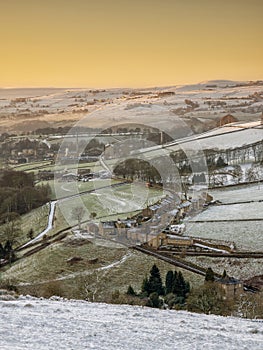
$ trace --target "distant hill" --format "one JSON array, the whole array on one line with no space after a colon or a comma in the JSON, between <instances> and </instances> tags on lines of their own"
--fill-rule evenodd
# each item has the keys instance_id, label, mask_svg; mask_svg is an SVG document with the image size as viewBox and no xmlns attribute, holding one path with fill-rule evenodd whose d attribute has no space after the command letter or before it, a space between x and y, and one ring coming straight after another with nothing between
<instances>
[{"instance_id":1,"label":"distant hill","mask_svg":"<svg viewBox=\"0 0 263 350\"><path fill-rule=\"evenodd\" d=\"M263 81L210 80L196 84L165 87L157 87L137 89L125 88L104 89L76 88L52 88L0 89L0 133L7 132L18 133L32 131L42 128L65 126L72 126L87 116L91 127L97 127L98 114L91 120L89 116L94 116L94 112L99 111L101 124L109 123L113 124L117 120L121 122L122 111L129 111L128 118L132 118L143 113L144 118L158 114L158 119L162 120L168 116L171 123L179 118L195 133L203 132L216 127L219 118L230 113L237 121L249 122L258 120L263 110ZM117 113L111 114L114 108Z\"/></svg>"}]
</instances>

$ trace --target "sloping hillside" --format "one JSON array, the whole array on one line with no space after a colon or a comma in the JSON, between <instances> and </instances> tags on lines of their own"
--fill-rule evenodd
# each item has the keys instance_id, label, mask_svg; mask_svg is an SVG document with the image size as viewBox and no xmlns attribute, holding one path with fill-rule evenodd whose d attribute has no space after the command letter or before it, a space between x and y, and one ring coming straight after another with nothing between
<instances>
[{"instance_id":1,"label":"sloping hillside","mask_svg":"<svg viewBox=\"0 0 263 350\"><path fill-rule=\"evenodd\" d=\"M28 297L20 297L17 301L0 302L0 308L2 316L0 320L0 326L2 331L1 344L1 350L37 349L42 350L57 348L61 350L66 349L83 349L114 350L118 349L129 350L133 349L140 350L196 349L200 350L207 349L212 350L219 349L237 350L248 349L260 350L263 346L263 324L260 320L254 321L229 317L208 316L179 311L159 310L148 308L90 303L79 301L64 301L53 297L53 300L39 299Z\"/></svg>"}]
</instances>

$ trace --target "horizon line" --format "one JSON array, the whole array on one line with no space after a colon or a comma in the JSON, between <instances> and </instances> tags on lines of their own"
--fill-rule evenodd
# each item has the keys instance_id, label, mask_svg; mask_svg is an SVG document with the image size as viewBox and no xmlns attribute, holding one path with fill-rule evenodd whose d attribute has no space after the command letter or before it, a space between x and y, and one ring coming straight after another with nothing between
<instances>
[{"instance_id":1,"label":"horizon line","mask_svg":"<svg viewBox=\"0 0 263 350\"><path fill-rule=\"evenodd\" d=\"M0 86L0 90L24 89L139 89L137 88L144 89L165 88L182 86L186 86L202 84L211 83L230 82L237 83L250 83L263 82L263 79L242 80L220 79L213 79L209 80L206 80L193 83L168 84L168 85L164 84L151 86L139 86L139 85L135 87L129 86L114 86L110 87L100 86L101 87L95 86L44 86L46 85L40 86L4 86Z\"/></svg>"}]
</instances>

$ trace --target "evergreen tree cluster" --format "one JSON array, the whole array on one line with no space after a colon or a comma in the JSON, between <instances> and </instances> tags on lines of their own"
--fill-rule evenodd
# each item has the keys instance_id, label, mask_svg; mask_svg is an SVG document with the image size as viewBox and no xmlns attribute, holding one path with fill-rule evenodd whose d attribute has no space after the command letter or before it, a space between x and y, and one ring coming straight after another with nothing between
<instances>
[{"instance_id":1,"label":"evergreen tree cluster","mask_svg":"<svg viewBox=\"0 0 263 350\"><path fill-rule=\"evenodd\" d=\"M184 304L187 296L190 291L190 284L184 278L181 272L173 271L168 271L166 275L164 287L162 281L158 267L154 264L151 269L149 278L145 277L143 281L141 290L143 295L147 296L149 299L147 305L154 307L159 307L163 304L159 296L164 296L164 301L169 305L167 306L172 307L176 304Z\"/></svg>"},{"instance_id":2,"label":"evergreen tree cluster","mask_svg":"<svg viewBox=\"0 0 263 350\"><path fill-rule=\"evenodd\" d=\"M147 182L157 183L161 181L161 177L159 173L153 164L151 164L144 160L138 159L128 159L123 162L119 163L115 168L114 170L114 174L121 177L133 180L133 179L137 178L143 181L149 181Z\"/></svg>"},{"instance_id":3,"label":"evergreen tree cluster","mask_svg":"<svg viewBox=\"0 0 263 350\"><path fill-rule=\"evenodd\" d=\"M171 307L177 304L183 305L185 303L187 296L190 291L190 286L189 282L184 279L183 275L180 270L179 272L175 271L174 272L170 270L171 271L168 271L166 275L165 288L165 296L166 294L165 301L169 307Z\"/></svg>"}]
</instances>

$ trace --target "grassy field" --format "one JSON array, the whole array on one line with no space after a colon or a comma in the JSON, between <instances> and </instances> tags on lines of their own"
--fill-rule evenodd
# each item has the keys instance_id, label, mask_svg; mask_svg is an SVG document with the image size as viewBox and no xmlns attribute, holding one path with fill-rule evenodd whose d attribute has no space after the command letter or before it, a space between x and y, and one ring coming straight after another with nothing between
<instances>
[{"instance_id":1,"label":"grassy field","mask_svg":"<svg viewBox=\"0 0 263 350\"><path fill-rule=\"evenodd\" d=\"M149 204L154 203L164 196L164 194L162 190L152 188L148 189L143 185L139 184L134 187L133 184L124 184L124 185L117 187L102 188L98 187L95 192L82 195L74 198L70 198L66 200L60 201L58 205L60 212L66 218L69 225L76 225L78 221L72 220L71 215L72 209L83 204L88 209L82 221L86 221L89 220L89 213L93 212L97 213L96 220L103 219L105 222L108 218L111 220L119 218L125 218L134 215Z\"/></svg>"},{"instance_id":2,"label":"grassy field","mask_svg":"<svg viewBox=\"0 0 263 350\"><path fill-rule=\"evenodd\" d=\"M46 228L48 220L49 208L49 204L47 204L33 210L26 214L21 216L21 232L17 233L15 240L14 247L20 246L21 245L25 243L29 240L28 236L27 236L31 228L34 232L34 236L36 236ZM1 225L0 228L0 242L2 243L6 241L7 240L7 236L3 233L2 234Z\"/></svg>"},{"instance_id":3,"label":"grassy field","mask_svg":"<svg viewBox=\"0 0 263 350\"><path fill-rule=\"evenodd\" d=\"M60 201L56 204L54 223L53 229L49 231L48 235L52 235L61 230L77 225L77 220L72 219L72 209L82 204L88 209L82 219L84 229L87 223L90 219L90 213L93 212L97 213L96 219L97 223L101 220L106 221L110 220L125 219L139 213L141 209L147 205L155 202L164 195L162 191L155 189L146 189L146 194L145 201L140 203L140 195L144 189L141 184L134 190L132 184L125 184L119 187L113 188L101 188L109 184L109 180L98 180L96 183L96 191L92 193L86 193L81 196ZM33 229L34 237L43 231L47 226L49 210L49 203L39 208L32 210L31 212L21 216L21 232L17 234L14 247L20 246L29 240L28 235L30 229ZM80 187L80 193L94 188L94 183L93 181L85 183L77 183ZM7 238L4 234L0 234L0 242L5 242ZM117 183L115 180L113 183Z\"/></svg>"},{"instance_id":4,"label":"grassy field","mask_svg":"<svg viewBox=\"0 0 263 350\"><path fill-rule=\"evenodd\" d=\"M222 274L225 269L227 274L236 278L242 280L248 279L254 276L262 275L262 267L263 259L236 258L214 258L204 257L198 256L200 257L186 257L185 260L196 264L205 268L210 267L217 273Z\"/></svg>"},{"instance_id":5,"label":"grassy field","mask_svg":"<svg viewBox=\"0 0 263 350\"><path fill-rule=\"evenodd\" d=\"M87 182L78 182L74 181L70 182L60 182L57 180L42 181L37 183L37 186L45 185L47 184L50 186L51 190L51 198L52 200L71 196L72 195L101 188L107 186L119 183L120 182L119 180L99 179L94 179L96 180L91 180Z\"/></svg>"},{"instance_id":6,"label":"grassy field","mask_svg":"<svg viewBox=\"0 0 263 350\"><path fill-rule=\"evenodd\" d=\"M60 242L48 247L34 255L16 262L12 267L2 273L2 284L7 281L17 286L20 293L28 293L39 296L61 295L68 298L77 298L101 301L110 301L111 295L117 290L125 294L130 283L138 293L144 278L149 272L153 264L157 263L164 282L166 272L174 267L164 262L156 260L155 258L128 249L119 245L113 245L106 241L96 240L95 244L89 241L77 241L69 237ZM203 278L186 271L183 271L185 278L191 281L192 286L197 285L203 282ZM74 257L80 258L77 263L71 264L67 261Z\"/></svg>"}]
</instances>

